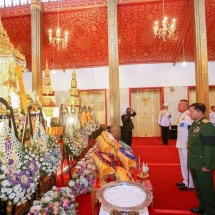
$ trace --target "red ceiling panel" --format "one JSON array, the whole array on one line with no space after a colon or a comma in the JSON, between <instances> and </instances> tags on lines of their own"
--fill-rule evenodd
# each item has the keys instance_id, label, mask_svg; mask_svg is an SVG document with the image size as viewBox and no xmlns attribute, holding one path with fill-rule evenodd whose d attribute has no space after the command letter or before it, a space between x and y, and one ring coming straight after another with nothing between
<instances>
[{"instance_id":1,"label":"red ceiling panel","mask_svg":"<svg viewBox=\"0 0 215 215\"><path fill-rule=\"evenodd\" d=\"M165 41L154 37L153 30L153 25L156 20L161 22L163 17L162 0L120 0L118 7L118 31L119 53L119 64L157 63L168 62L176 63L183 60L183 40L184 42L185 57L187 61L194 61L194 37L193 10L190 6L192 0L165 0L165 14L169 20L175 18L177 23L175 35ZM75 68L82 67L91 67L108 65L108 25L106 0L72 1L67 0L60 2L60 10L59 14L60 26L63 33L66 29L69 33L69 43L68 47L62 50L53 49L53 46L49 44L47 31L51 28L54 32L57 27L57 3L44 3L44 8L42 16L42 24L43 28L42 35L42 50L43 68L45 68L45 63L47 58L49 64L49 68L62 69L72 68L74 63ZM31 71L31 24L30 5L22 7L15 7L4 9L0 9L0 13L2 13L2 23L8 34L12 43L26 56L27 64L27 68ZM208 57L211 62L215 60L215 0L205 0L208 53Z\"/></svg>"}]
</instances>

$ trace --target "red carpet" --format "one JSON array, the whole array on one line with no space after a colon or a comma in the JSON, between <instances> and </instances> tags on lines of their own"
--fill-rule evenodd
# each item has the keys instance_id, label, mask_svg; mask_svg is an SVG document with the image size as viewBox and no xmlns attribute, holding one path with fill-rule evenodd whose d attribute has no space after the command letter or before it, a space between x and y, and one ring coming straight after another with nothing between
<instances>
[{"instance_id":1,"label":"red carpet","mask_svg":"<svg viewBox=\"0 0 215 215\"><path fill-rule=\"evenodd\" d=\"M139 155L141 160L148 164L149 168L150 179L153 187L153 206L149 210L150 215L184 215L182 214L191 215L189 209L198 205L198 202L196 198L195 191L180 191L174 183L182 181L180 170L179 160L178 156L178 152L175 146L175 140L170 140L168 146L161 145L161 138L133 138L132 148L137 156ZM91 208L91 193L77 197L77 201L79 204L79 215L92 215ZM59 184L63 184L60 176L58 176ZM68 180L68 176L63 179L66 181Z\"/></svg>"},{"instance_id":2,"label":"red carpet","mask_svg":"<svg viewBox=\"0 0 215 215\"><path fill-rule=\"evenodd\" d=\"M180 191L176 185L175 186L176 182L182 181L180 170L178 151L175 146L177 140L169 140L169 146L162 145L161 138L140 138L136 137L138 138L133 138L132 148L137 156L139 155L142 162L148 163L150 171L150 178L153 188L153 195L154 197L153 202L153 206L155 210L155 215L175 215L190 214L189 209L198 205L198 202L196 196L195 191Z\"/></svg>"},{"instance_id":3,"label":"red carpet","mask_svg":"<svg viewBox=\"0 0 215 215\"><path fill-rule=\"evenodd\" d=\"M188 191L180 191L176 185L174 184L178 181L181 181L181 175L180 171L179 166L173 165L151 165L150 168L150 179L153 187L154 203L154 208L157 209L179 210L189 210L189 208L194 207L198 205L198 202L196 196L195 191L192 190Z\"/></svg>"},{"instance_id":4,"label":"red carpet","mask_svg":"<svg viewBox=\"0 0 215 215\"><path fill-rule=\"evenodd\" d=\"M141 146L143 147L137 146L133 146L132 148L136 156L138 156L139 155L141 159L141 162L157 164L179 164L179 160L178 151L175 147L171 146Z\"/></svg>"},{"instance_id":5,"label":"red carpet","mask_svg":"<svg viewBox=\"0 0 215 215\"><path fill-rule=\"evenodd\" d=\"M134 137L132 140L132 146L163 146L161 140L161 138L159 137ZM171 146L175 146L175 140L171 139L169 141L169 145Z\"/></svg>"}]
</instances>

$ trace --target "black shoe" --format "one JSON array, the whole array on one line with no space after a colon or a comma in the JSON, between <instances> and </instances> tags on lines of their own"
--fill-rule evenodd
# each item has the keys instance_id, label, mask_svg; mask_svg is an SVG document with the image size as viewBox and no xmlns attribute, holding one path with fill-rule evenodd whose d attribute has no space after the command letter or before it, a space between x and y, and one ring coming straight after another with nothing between
<instances>
[{"instance_id":1,"label":"black shoe","mask_svg":"<svg viewBox=\"0 0 215 215\"><path fill-rule=\"evenodd\" d=\"M186 185L182 182L177 182L176 185L179 186L184 186Z\"/></svg>"},{"instance_id":2,"label":"black shoe","mask_svg":"<svg viewBox=\"0 0 215 215\"><path fill-rule=\"evenodd\" d=\"M193 213L199 214L203 214L204 212L204 210L200 208L196 207L197 208L192 208L189 210Z\"/></svg>"},{"instance_id":3,"label":"black shoe","mask_svg":"<svg viewBox=\"0 0 215 215\"><path fill-rule=\"evenodd\" d=\"M194 190L196 188L188 188L188 187L184 185L185 186L181 186L180 185L179 190L186 191L190 190Z\"/></svg>"}]
</instances>

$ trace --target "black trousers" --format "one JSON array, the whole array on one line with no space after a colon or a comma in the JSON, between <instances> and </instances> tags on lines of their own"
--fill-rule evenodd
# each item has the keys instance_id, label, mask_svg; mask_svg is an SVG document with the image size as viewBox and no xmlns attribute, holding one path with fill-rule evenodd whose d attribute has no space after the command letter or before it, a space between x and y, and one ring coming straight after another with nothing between
<instances>
[{"instance_id":1,"label":"black trousers","mask_svg":"<svg viewBox=\"0 0 215 215\"><path fill-rule=\"evenodd\" d=\"M198 207L204 210L204 213L208 215L214 215L215 213L215 192L213 178L213 171L205 173L199 170L195 170L191 169L191 172L193 180L196 190L196 194L199 201L199 205Z\"/></svg>"},{"instance_id":2,"label":"black trousers","mask_svg":"<svg viewBox=\"0 0 215 215\"><path fill-rule=\"evenodd\" d=\"M128 130L130 131L127 130L125 131L123 131L123 138L122 138L124 143L125 143L130 146L131 146L132 142L132 130Z\"/></svg>"},{"instance_id":3,"label":"black trousers","mask_svg":"<svg viewBox=\"0 0 215 215\"><path fill-rule=\"evenodd\" d=\"M169 125L168 127L162 126L161 125L162 139L163 144L168 144L169 136Z\"/></svg>"}]
</instances>

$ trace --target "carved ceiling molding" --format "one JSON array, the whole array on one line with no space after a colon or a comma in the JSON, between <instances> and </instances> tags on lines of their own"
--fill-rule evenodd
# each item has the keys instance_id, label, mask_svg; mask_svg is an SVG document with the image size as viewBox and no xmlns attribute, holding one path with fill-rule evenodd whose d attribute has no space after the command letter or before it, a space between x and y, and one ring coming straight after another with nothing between
<instances>
[{"instance_id":1,"label":"carved ceiling molding","mask_svg":"<svg viewBox=\"0 0 215 215\"><path fill-rule=\"evenodd\" d=\"M74 10L87 8L98 7L102 7L107 5L107 0L87 0L89 1L83 0L64 0L66 1L61 1L59 5L60 7L60 11L63 10ZM1 17L7 17L16 16L29 15L30 13L30 5L24 5L24 6L1 8L0 7L0 11ZM56 2L47 2L49 3L44 2L43 5L43 11L44 13L57 11L58 7L58 3ZM163 1L161 0L117 0L119 5L122 4L141 3L156 2Z\"/></svg>"}]
</instances>

